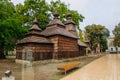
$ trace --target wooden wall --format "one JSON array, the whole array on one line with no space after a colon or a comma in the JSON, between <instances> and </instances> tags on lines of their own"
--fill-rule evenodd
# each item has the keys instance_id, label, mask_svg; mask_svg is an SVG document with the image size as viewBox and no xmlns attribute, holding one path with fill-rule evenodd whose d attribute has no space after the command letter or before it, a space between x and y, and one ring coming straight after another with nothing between
<instances>
[{"instance_id":1,"label":"wooden wall","mask_svg":"<svg viewBox=\"0 0 120 80\"><path fill-rule=\"evenodd\" d=\"M26 56L26 52L30 52L30 49L33 54L33 59L34 61L41 60L56 59L61 59L68 58L77 57L85 55L85 48L81 46L82 47L78 46L78 44L77 39L75 39L63 36L57 35L55 36L53 36L49 37L49 38L53 44L44 44L40 43L42 44L36 43L37 44L33 43L32 43L21 45L17 45L16 51L17 50L16 58L19 59L23 59L27 60ZM25 55L22 56L23 50L25 54Z\"/></svg>"},{"instance_id":2,"label":"wooden wall","mask_svg":"<svg viewBox=\"0 0 120 80\"><path fill-rule=\"evenodd\" d=\"M53 45L49 44L44 44L38 45L40 44L35 44L35 49L34 56L35 60L34 58L35 62L37 60L43 60L52 59L53 47Z\"/></svg>"},{"instance_id":3,"label":"wooden wall","mask_svg":"<svg viewBox=\"0 0 120 80\"><path fill-rule=\"evenodd\" d=\"M79 55L79 51L77 43L77 39L75 39L63 36L57 36L53 38L57 40L56 48L53 48L57 51L53 53L57 56L54 58L58 59L67 58L78 57Z\"/></svg>"},{"instance_id":4,"label":"wooden wall","mask_svg":"<svg viewBox=\"0 0 120 80\"><path fill-rule=\"evenodd\" d=\"M86 55L86 47L80 46L79 47L79 55L82 56Z\"/></svg>"},{"instance_id":5,"label":"wooden wall","mask_svg":"<svg viewBox=\"0 0 120 80\"><path fill-rule=\"evenodd\" d=\"M58 57L58 36L56 35L57 36L52 36L48 37L51 41L53 44L54 42L53 47L53 54L52 58L55 59L59 58Z\"/></svg>"},{"instance_id":6,"label":"wooden wall","mask_svg":"<svg viewBox=\"0 0 120 80\"><path fill-rule=\"evenodd\" d=\"M18 59L22 59L26 60L27 59L26 56L27 52L30 52L30 49L33 54L33 59L34 61L39 60L41 60L52 59L53 47L53 45L51 44L25 44L23 45L18 45L16 49L17 51L16 58ZM25 54L23 58L22 53L26 53Z\"/></svg>"}]
</instances>

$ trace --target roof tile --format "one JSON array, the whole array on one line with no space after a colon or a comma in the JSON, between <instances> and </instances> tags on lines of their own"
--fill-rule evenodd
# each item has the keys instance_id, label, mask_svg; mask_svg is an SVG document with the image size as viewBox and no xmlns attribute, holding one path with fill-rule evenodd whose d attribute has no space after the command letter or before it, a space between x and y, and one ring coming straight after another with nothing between
<instances>
[{"instance_id":1,"label":"roof tile","mask_svg":"<svg viewBox=\"0 0 120 80\"><path fill-rule=\"evenodd\" d=\"M77 40L77 37L73 35L73 34L66 30L66 29L58 27L58 25L55 25L51 27L47 27L43 32L40 33L43 35L48 36L57 35L61 35L73 38L76 38Z\"/></svg>"}]
</instances>

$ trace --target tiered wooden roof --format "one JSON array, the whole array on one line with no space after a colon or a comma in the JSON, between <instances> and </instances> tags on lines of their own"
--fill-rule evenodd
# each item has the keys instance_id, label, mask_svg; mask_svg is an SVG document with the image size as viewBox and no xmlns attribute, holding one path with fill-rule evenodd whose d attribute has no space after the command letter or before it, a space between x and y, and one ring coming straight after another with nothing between
<instances>
[{"instance_id":1,"label":"tiered wooden roof","mask_svg":"<svg viewBox=\"0 0 120 80\"><path fill-rule=\"evenodd\" d=\"M18 41L17 45L18 44L33 43L51 43L51 41L45 37L48 37L46 36L60 35L73 38L76 39L78 39L78 37L74 35L65 29L65 25L60 21L58 17L59 17L59 14L56 12L54 12L53 16L54 16L53 20L50 22L45 30L41 32L41 30L38 25L38 22L36 18L33 20L33 24L31 28L30 28L28 33L26 34L25 38L21 39L23 40ZM71 18L72 16L69 12L67 16L68 19L66 23L67 24L71 24L75 25L74 20L73 22ZM83 46L86 47L87 45L82 42L78 40L78 44L79 46Z\"/></svg>"},{"instance_id":2,"label":"tiered wooden roof","mask_svg":"<svg viewBox=\"0 0 120 80\"><path fill-rule=\"evenodd\" d=\"M25 38L21 39L23 40L18 41L17 45L18 44L22 44L29 43L51 43L51 41L47 39L44 35L41 34L41 29L39 28L37 19L36 18L33 22L33 24L29 31L26 35Z\"/></svg>"},{"instance_id":3,"label":"tiered wooden roof","mask_svg":"<svg viewBox=\"0 0 120 80\"><path fill-rule=\"evenodd\" d=\"M56 12L53 14L54 18L48 25L46 29L42 32L40 33L43 35L47 36L60 35L73 38L77 39L78 38L71 33L65 29L65 25L60 21L58 17L59 17L59 14Z\"/></svg>"}]
</instances>

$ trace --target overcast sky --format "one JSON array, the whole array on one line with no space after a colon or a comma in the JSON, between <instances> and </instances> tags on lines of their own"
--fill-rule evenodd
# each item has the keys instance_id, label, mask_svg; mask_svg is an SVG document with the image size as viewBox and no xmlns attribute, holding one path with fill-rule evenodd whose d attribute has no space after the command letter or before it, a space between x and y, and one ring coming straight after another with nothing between
<instances>
[{"instance_id":1,"label":"overcast sky","mask_svg":"<svg viewBox=\"0 0 120 80\"><path fill-rule=\"evenodd\" d=\"M100 24L107 27L111 32L112 32L112 31L116 25L120 22L120 0L62 0L60 1L67 3L65 4L70 4L69 8L75 10L76 10L84 16L85 18L83 22L81 22L80 26L83 31L85 29L83 28L87 25L96 24ZM25 1L23 0L10 0L15 4L19 3L23 3ZM52 0L45 0L49 2L50 1Z\"/></svg>"}]
</instances>

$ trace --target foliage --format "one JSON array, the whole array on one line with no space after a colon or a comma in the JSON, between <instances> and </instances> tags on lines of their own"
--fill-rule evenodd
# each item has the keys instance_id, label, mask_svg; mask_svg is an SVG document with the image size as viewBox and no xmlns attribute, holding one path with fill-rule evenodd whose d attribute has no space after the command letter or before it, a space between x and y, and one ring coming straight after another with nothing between
<instances>
[{"instance_id":1,"label":"foliage","mask_svg":"<svg viewBox=\"0 0 120 80\"><path fill-rule=\"evenodd\" d=\"M80 36L80 41L85 42L86 41L84 37L82 36L84 36L82 31L81 30L78 32L79 38Z\"/></svg>"},{"instance_id":2,"label":"foliage","mask_svg":"<svg viewBox=\"0 0 120 80\"><path fill-rule=\"evenodd\" d=\"M70 10L68 9L68 5L67 5L59 0L56 1L51 1L51 4L48 6L50 6L49 9L50 7L50 12L54 12L56 10L59 12L60 16L60 20L64 23L66 20L66 15L68 12L69 11L72 15L72 19L76 24L77 27L79 31L81 31L80 27L78 26L80 26L80 22L82 22L84 18L84 16L80 14L76 11L74 10Z\"/></svg>"},{"instance_id":3,"label":"foliage","mask_svg":"<svg viewBox=\"0 0 120 80\"><path fill-rule=\"evenodd\" d=\"M17 41L23 38L24 34L28 31L28 27L30 27L32 22L35 17L37 17L38 20L40 25L40 28L45 29L47 25L50 21L52 18L52 11L53 13L56 9L60 14L60 18L64 23L66 19L65 16L67 14L68 10L67 6L64 2L63 4L60 0L55 1L51 1L49 5L46 1L47 0L25 0L24 3L25 4L17 4L15 7L13 4L10 0L0 0L0 8L1 6L0 11L0 55L2 52L2 55L5 51L12 50L15 46ZM79 25L79 24L84 18L83 16L76 11L72 10L69 11L73 14L73 19L76 23L78 27Z\"/></svg>"},{"instance_id":4,"label":"foliage","mask_svg":"<svg viewBox=\"0 0 120 80\"><path fill-rule=\"evenodd\" d=\"M32 22L35 17L37 17L38 20L41 28L44 29L45 29L46 25L48 24L50 20L49 17L50 17L48 4L44 1L46 0L25 0L24 3L24 5L20 4L17 5L16 8L17 13L22 16L24 20L24 24L22 25L29 27L30 27Z\"/></svg>"},{"instance_id":5,"label":"foliage","mask_svg":"<svg viewBox=\"0 0 120 80\"><path fill-rule=\"evenodd\" d=\"M45 0L25 0L24 5L20 4L19 3L16 7L17 9L17 13L23 16L24 18L24 22L26 26L30 26L31 23L35 16L36 17L37 17L38 20L40 25L40 28L45 29L48 24L52 18L52 14L56 9L60 15L60 20L64 23L66 20L66 14L68 13L68 9L67 5L59 0L55 1L51 1L49 5ZM79 27L80 23L81 22L82 22L84 18L83 16L76 11L72 10L69 11L72 13L73 17L72 17L74 22L75 22L78 27L79 31L80 29Z\"/></svg>"},{"instance_id":6,"label":"foliage","mask_svg":"<svg viewBox=\"0 0 120 80\"><path fill-rule=\"evenodd\" d=\"M4 51L12 50L14 48L15 44L19 38L20 40L21 36L22 38L23 36L26 31L26 29L22 27L21 28L22 23L21 19L18 17L17 16L16 11L15 13L15 8L13 4L14 3L9 2L11 1L5 0L1 0L0 3L0 8L1 6L0 11L0 53L2 53L3 55Z\"/></svg>"},{"instance_id":7,"label":"foliage","mask_svg":"<svg viewBox=\"0 0 120 80\"><path fill-rule=\"evenodd\" d=\"M115 36L113 44L114 42L114 46L119 46L120 48L120 23L114 28L113 33Z\"/></svg>"},{"instance_id":8,"label":"foliage","mask_svg":"<svg viewBox=\"0 0 120 80\"><path fill-rule=\"evenodd\" d=\"M99 44L100 48L101 51L105 51L106 48L107 50L107 39L105 39L109 36L109 32L108 29L101 25L92 24L94 25L89 25L85 27L86 32L85 30L85 37L88 38L86 39L90 41L90 46L92 50L96 50L96 46L97 48Z\"/></svg>"}]
</instances>

